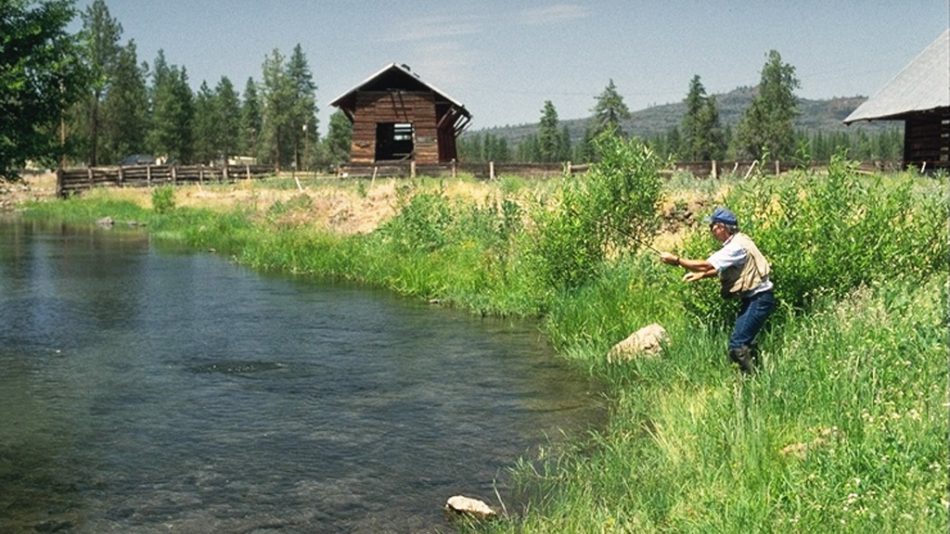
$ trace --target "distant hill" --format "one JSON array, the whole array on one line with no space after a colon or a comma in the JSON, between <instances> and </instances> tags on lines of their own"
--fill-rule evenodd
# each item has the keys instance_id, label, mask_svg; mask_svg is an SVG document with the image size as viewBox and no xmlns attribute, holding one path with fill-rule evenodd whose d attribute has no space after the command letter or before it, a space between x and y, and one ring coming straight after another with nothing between
<instances>
[{"instance_id":1,"label":"distant hill","mask_svg":"<svg viewBox=\"0 0 950 534\"><path fill-rule=\"evenodd\" d=\"M863 130L874 131L899 125L893 122L859 123L847 127L841 121L868 97L862 96L838 97L821 100L799 99L799 116L796 122L796 128L806 130L821 130L826 132ZM630 120L624 123L624 131L646 139L666 132L674 126L679 126L686 111L685 102L659 105L633 112ZM721 124L734 128L752 101L755 94L755 88L746 86L735 89L727 93L714 95L719 109ZM488 128L469 131L467 135L475 133L489 133L507 140L509 144L518 144L523 138L537 131L538 123ZM589 118L561 120L559 124L567 126L573 143L582 138Z\"/></svg>"}]
</instances>

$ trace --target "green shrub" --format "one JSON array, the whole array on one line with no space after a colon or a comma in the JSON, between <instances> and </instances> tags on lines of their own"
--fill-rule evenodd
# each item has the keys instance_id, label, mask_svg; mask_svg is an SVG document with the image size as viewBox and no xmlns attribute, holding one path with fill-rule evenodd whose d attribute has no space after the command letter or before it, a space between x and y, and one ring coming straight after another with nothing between
<instances>
[{"instance_id":1,"label":"green shrub","mask_svg":"<svg viewBox=\"0 0 950 534\"><path fill-rule=\"evenodd\" d=\"M170 212L175 208L174 189L172 186L163 186L155 188L152 192L152 204L154 211L160 214L164 214Z\"/></svg>"},{"instance_id":2,"label":"green shrub","mask_svg":"<svg viewBox=\"0 0 950 534\"><path fill-rule=\"evenodd\" d=\"M853 163L837 155L831 162L827 174L803 173L781 180L764 178L749 181L734 188L725 201L739 216L742 231L748 233L771 262L777 298L795 310L806 310L822 296L838 297L863 284L892 276L922 278L943 267L950 252L946 238L947 200L940 196L913 193L913 177L903 177L893 184L884 184L880 177L865 177L857 174ZM702 316L726 317L731 313L723 307L714 284L695 284L685 289L693 311ZM685 246L687 257L706 257L719 246L703 226L691 235Z\"/></svg>"},{"instance_id":3,"label":"green shrub","mask_svg":"<svg viewBox=\"0 0 950 534\"><path fill-rule=\"evenodd\" d=\"M398 249L405 251L433 251L440 248L448 242L448 231L453 219L452 210L442 188L435 192L417 192L414 183L397 187L398 214L380 228L380 234L390 243Z\"/></svg>"},{"instance_id":4,"label":"green shrub","mask_svg":"<svg viewBox=\"0 0 950 534\"><path fill-rule=\"evenodd\" d=\"M660 160L645 144L636 140L627 141L612 135L603 135L595 141L602 160L592 165L589 173L566 178L560 193L560 204L552 209L542 205L535 213L534 219L538 232L533 253L537 260L539 274L552 288L563 289L576 288L588 281L598 270L609 252L640 247L655 232L658 222L657 209L661 195Z\"/></svg>"}]
</instances>

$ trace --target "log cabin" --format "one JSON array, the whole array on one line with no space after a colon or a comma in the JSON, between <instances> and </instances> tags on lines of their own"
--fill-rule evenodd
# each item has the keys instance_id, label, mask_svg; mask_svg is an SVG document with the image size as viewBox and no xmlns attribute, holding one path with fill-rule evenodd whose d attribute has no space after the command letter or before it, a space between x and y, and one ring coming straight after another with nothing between
<instances>
[{"instance_id":1,"label":"log cabin","mask_svg":"<svg viewBox=\"0 0 950 534\"><path fill-rule=\"evenodd\" d=\"M937 39L916 57L887 84L852 112L843 122L847 124L862 120L904 120L904 132L903 166L932 171L940 169L950 169L950 51L950 30L946 30Z\"/></svg>"},{"instance_id":2,"label":"log cabin","mask_svg":"<svg viewBox=\"0 0 950 534\"><path fill-rule=\"evenodd\" d=\"M460 103L424 81L405 64L392 63L332 101L332 105L342 110L353 125L350 153L350 164L364 165L388 162L413 161L419 164L449 163L457 159L456 137L469 125L472 114Z\"/></svg>"}]
</instances>

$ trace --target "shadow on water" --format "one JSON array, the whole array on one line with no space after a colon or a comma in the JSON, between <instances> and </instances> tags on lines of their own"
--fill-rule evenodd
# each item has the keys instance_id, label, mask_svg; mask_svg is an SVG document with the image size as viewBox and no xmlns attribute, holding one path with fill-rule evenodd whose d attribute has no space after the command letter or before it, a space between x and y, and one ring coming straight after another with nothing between
<instances>
[{"instance_id":1,"label":"shadow on water","mask_svg":"<svg viewBox=\"0 0 950 534\"><path fill-rule=\"evenodd\" d=\"M600 424L604 415L597 387L555 358L532 324L486 319L401 299L382 291L254 274L213 256L154 249L145 234L0 223L0 406L0 532L105 532L433 532L452 531L439 509L449 496L462 493L494 503L496 487L507 501L506 469L552 436L577 435Z\"/></svg>"}]
</instances>

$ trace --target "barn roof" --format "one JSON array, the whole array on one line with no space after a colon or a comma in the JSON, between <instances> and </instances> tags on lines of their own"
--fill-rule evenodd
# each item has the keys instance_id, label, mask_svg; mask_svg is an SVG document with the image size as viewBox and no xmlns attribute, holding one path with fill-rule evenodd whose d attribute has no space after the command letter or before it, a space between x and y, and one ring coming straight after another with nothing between
<instances>
[{"instance_id":1,"label":"barn roof","mask_svg":"<svg viewBox=\"0 0 950 534\"><path fill-rule=\"evenodd\" d=\"M470 118L471 114L462 104L434 86L424 81L405 64L392 63L384 67L356 86L347 91L329 103L334 106L352 110L355 100L355 94L360 91L383 91L395 89L408 90L419 90L432 91L440 98L455 106L465 116Z\"/></svg>"},{"instance_id":2,"label":"barn roof","mask_svg":"<svg viewBox=\"0 0 950 534\"><path fill-rule=\"evenodd\" d=\"M885 119L894 119L908 113L932 110L950 106L950 38L950 29L946 30L879 91L863 103L844 120L845 125L860 120Z\"/></svg>"}]
</instances>

